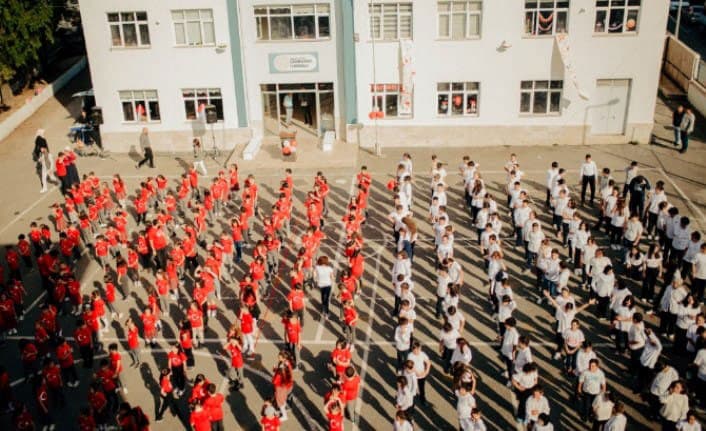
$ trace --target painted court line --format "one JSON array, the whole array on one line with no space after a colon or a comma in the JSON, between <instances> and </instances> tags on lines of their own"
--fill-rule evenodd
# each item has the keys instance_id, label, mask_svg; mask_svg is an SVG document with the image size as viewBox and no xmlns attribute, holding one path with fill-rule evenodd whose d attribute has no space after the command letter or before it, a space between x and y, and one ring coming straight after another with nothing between
<instances>
[{"instance_id":1,"label":"painted court line","mask_svg":"<svg viewBox=\"0 0 706 431\"><path fill-rule=\"evenodd\" d=\"M58 190L58 187L54 186L45 193L32 204L23 211L13 219L6 224L0 231L0 235L4 234L8 229L21 219L29 212L32 210L49 196L52 195L55 190Z\"/></svg>"},{"instance_id":2,"label":"painted court line","mask_svg":"<svg viewBox=\"0 0 706 431\"><path fill-rule=\"evenodd\" d=\"M341 232L339 236L336 249L333 257L334 269L338 272L340 272L341 266L339 262L343 254L343 250L345 245L344 239L346 234L345 230L342 226L341 228L339 228ZM322 318L319 321L316 333L315 340L321 340L324 330L325 323L326 319ZM350 201L353 195L355 188L355 182L356 176L352 175L350 179L350 184L347 201ZM336 223L341 223L343 222L337 221ZM334 288L332 285L332 292Z\"/></svg>"},{"instance_id":3,"label":"painted court line","mask_svg":"<svg viewBox=\"0 0 706 431\"><path fill-rule=\"evenodd\" d=\"M706 225L706 217L704 214L692 200L688 198L686 194L681 190L675 182L664 170L660 168L659 170L662 174L665 179L672 185L674 189L686 203L691 209L699 218L699 224L703 226Z\"/></svg>"},{"instance_id":4,"label":"painted court line","mask_svg":"<svg viewBox=\"0 0 706 431\"><path fill-rule=\"evenodd\" d=\"M363 357L360 366L360 384L359 395L357 398L353 416L353 430L356 431L359 429L358 418L363 407L362 398L366 385L365 380L366 380L369 357L373 324L373 322L369 320L364 343L361 345L364 349ZM374 280L369 307L371 316L375 317L374 309L378 284L378 278L380 267L381 252L383 248L381 244L377 250L377 254L373 278Z\"/></svg>"}]
</instances>

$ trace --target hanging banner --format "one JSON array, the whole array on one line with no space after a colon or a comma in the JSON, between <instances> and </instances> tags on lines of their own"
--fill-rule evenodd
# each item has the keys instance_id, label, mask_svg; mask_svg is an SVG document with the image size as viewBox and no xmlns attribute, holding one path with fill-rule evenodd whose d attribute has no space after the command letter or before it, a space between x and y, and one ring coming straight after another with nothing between
<instances>
[{"instance_id":1,"label":"hanging banner","mask_svg":"<svg viewBox=\"0 0 706 431\"><path fill-rule=\"evenodd\" d=\"M576 88L580 97L588 101L590 97L580 86L574 64L572 62L571 47L568 33L561 33L556 34L555 39L565 70L565 75L572 83Z\"/></svg>"},{"instance_id":2,"label":"hanging banner","mask_svg":"<svg viewBox=\"0 0 706 431\"><path fill-rule=\"evenodd\" d=\"M401 77L400 98L399 115L412 116L412 108L414 83L414 79L416 72L414 67L413 46L413 42L410 40L400 40L400 67Z\"/></svg>"}]
</instances>

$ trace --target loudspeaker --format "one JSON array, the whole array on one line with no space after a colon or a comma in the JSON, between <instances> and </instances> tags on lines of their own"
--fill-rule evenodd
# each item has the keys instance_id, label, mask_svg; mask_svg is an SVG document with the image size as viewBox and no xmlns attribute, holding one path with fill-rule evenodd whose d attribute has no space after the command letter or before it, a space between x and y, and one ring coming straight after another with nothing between
<instances>
[{"instance_id":1,"label":"loudspeaker","mask_svg":"<svg viewBox=\"0 0 706 431\"><path fill-rule=\"evenodd\" d=\"M97 106L95 106L91 108L91 115L90 113L91 120L94 125L102 125L103 123L102 108Z\"/></svg>"},{"instance_id":2,"label":"loudspeaker","mask_svg":"<svg viewBox=\"0 0 706 431\"><path fill-rule=\"evenodd\" d=\"M205 108L206 119L206 123L208 124L212 124L217 122L218 120L217 116L216 107L213 105L207 105Z\"/></svg>"}]
</instances>

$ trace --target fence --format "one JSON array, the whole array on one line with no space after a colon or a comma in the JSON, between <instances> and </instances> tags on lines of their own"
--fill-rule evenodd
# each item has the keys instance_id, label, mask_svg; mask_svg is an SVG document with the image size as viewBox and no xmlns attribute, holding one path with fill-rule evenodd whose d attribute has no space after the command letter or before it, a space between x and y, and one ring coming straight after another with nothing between
<instances>
[{"instance_id":1,"label":"fence","mask_svg":"<svg viewBox=\"0 0 706 431\"><path fill-rule=\"evenodd\" d=\"M699 54L692 50L683 43L672 36L668 35L665 48L663 72L677 84L683 91L687 92L691 81L694 78L699 67L700 58ZM706 76L706 69L704 73Z\"/></svg>"},{"instance_id":2,"label":"fence","mask_svg":"<svg viewBox=\"0 0 706 431\"><path fill-rule=\"evenodd\" d=\"M706 61L702 60L699 60L697 68L697 72L694 78L698 83L705 87L706 87Z\"/></svg>"}]
</instances>

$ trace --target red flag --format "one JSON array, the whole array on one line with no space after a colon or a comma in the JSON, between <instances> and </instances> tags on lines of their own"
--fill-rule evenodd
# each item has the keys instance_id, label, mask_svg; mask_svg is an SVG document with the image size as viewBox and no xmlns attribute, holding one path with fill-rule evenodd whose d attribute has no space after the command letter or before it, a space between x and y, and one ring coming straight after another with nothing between
<instances>
[{"instance_id":1,"label":"red flag","mask_svg":"<svg viewBox=\"0 0 706 431\"><path fill-rule=\"evenodd\" d=\"M145 110L144 105L140 104L138 104L136 108L136 111L139 117L141 117L145 115Z\"/></svg>"}]
</instances>

